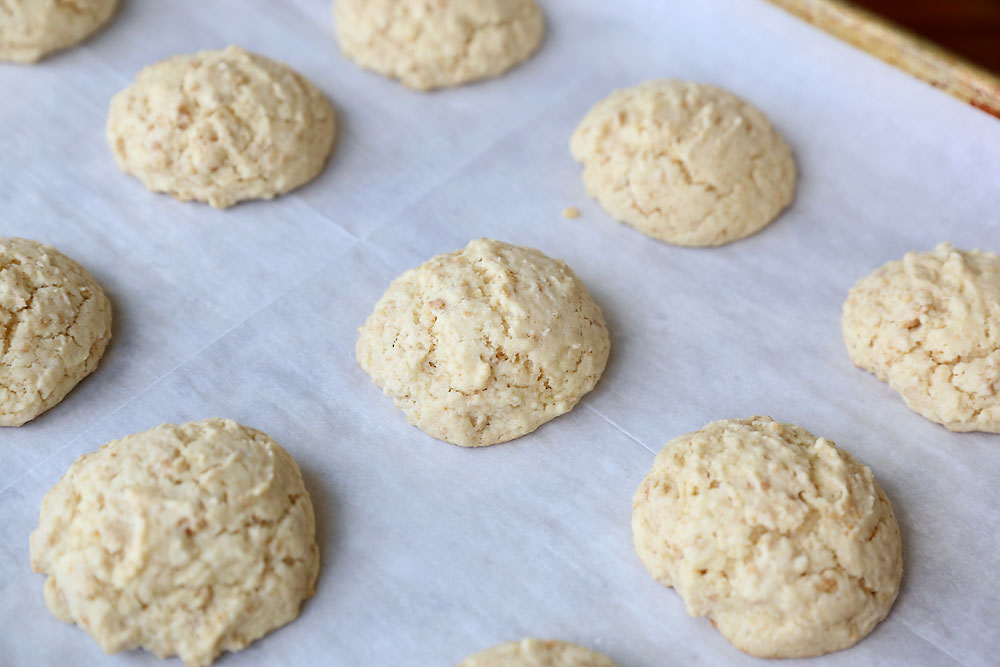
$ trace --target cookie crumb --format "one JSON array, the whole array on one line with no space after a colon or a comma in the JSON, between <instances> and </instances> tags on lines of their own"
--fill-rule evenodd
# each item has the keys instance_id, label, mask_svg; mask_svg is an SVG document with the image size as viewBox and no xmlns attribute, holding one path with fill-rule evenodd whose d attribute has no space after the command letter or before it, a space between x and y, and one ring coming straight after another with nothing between
<instances>
[{"instance_id":1,"label":"cookie crumb","mask_svg":"<svg viewBox=\"0 0 1000 667\"><path fill-rule=\"evenodd\" d=\"M581 213L579 209L573 206L565 208L562 212L562 217L568 219L576 219L581 217Z\"/></svg>"}]
</instances>

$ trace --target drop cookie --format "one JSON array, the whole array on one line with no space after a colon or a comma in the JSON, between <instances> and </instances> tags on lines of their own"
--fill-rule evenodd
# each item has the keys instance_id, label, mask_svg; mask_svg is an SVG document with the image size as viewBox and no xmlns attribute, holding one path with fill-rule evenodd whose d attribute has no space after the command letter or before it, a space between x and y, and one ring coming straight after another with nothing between
<instances>
[{"instance_id":1,"label":"drop cookie","mask_svg":"<svg viewBox=\"0 0 1000 667\"><path fill-rule=\"evenodd\" d=\"M527 434L546 422L572 409L582 396L592 390L606 365L610 344L602 313L579 279L564 262L550 258L537 250L484 239L470 242L463 250L439 255L393 281L361 329L355 352L360 365L405 414L408 421L436 439L463 446L494 445Z\"/></svg>"},{"instance_id":2,"label":"drop cookie","mask_svg":"<svg viewBox=\"0 0 1000 667\"><path fill-rule=\"evenodd\" d=\"M207 665L224 651L238 651L268 632L295 619L303 601L313 595L319 564L312 505L295 460L264 433L221 418L176 425L167 424L108 443L95 452L81 456L43 499L38 527L29 538L32 570L49 575L43 588L48 609L60 620L81 625L108 654L141 646L162 658L178 655L188 667Z\"/></svg>"},{"instance_id":3,"label":"drop cookie","mask_svg":"<svg viewBox=\"0 0 1000 667\"><path fill-rule=\"evenodd\" d=\"M113 97L105 131L119 169L140 179L151 191L168 193L178 199L206 202L217 208L226 208L247 199L269 199L304 185L319 174L332 150L335 136L335 114L332 106L312 83L283 64L232 45L223 50L213 50L172 57L140 70L134 83Z\"/></svg>"},{"instance_id":4,"label":"drop cookie","mask_svg":"<svg viewBox=\"0 0 1000 667\"><path fill-rule=\"evenodd\" d=\"M56 0L2 0L0 4L0 60L24 63L34 63L51 53L77 44L98 30L113 16L119 0L75 0L71 2Z\"/></svg>"},{"instance_id":5,"label":"drop cookie","mask_svg":"<svg viewBox=\"0 0 1000 667\"><path fill-rule=\"evenodd\" d=\"M572 156L583 164L586 189L611 216L655 238L681 246L716 246L747 237L769 224L793 199L797 171L790 149L761 110L724 89L704 84L665 79L650 81L614 92L591 108L573 134L570 145Z\"/></svg>"},{"instance_id":6,"label":"drop cookie","mask_svg":"<svg viewBox=\"0 0 1000 667\"><path fill-rule=\"evenodd\" d=\"M21 426L57 404L84 378L96 369L111 337L112 316L110 303L95 279L81 266L55 249L27 239L0 237L0 330L3 334L0 358L0 426Z\"/></svg>"},{"instance_id":7,"label":"drop cookie","mask_svg":"<svg viewBox=\"0 0 1000 667\"><path fill-rule=\"evenodd\" d=\"M535 0L337 0L333 6L337 39L344 54L362 67L399 80L408 87L420 90L454 86L499 75L526 59L538 48L544 33L544 17Z\"/></svg>"},{"instance_id":8,"label":"drop cookie","mask_svg":"<svg viewBox=\"0 0 1000 667\"><path fill-rule=\"evenodd\" d=\"M871 372L897 392L911 410L954 431L983 431L1000 433L1000 258L995 253L957 250L944 242L930 252L908 252L901 261L892 261L862 279L852 288L843 307L842 331L851 361L858 367Z\"/></svg>"},{"instance_id":9,"label":"drop cookie","mask_svg":"<svg viewBox=\"0 0 1000 667\"><path fill-rule=\"evenodd\" d=\"M649 573L658 581L677 590L691 616L706 616L733 645L745 652L765 659L815 656L850 647L868 634L888 613L898 593L902 570L900 532L889 501L869 470L835 444L796 425L778 423L767 417L721 420L667 442L634 496L632 525L636 550Z\"/></svg>"},{"instance_id":10,"label":"drop cookie","mask_svg":"<svg viewBox=\"0 0 1000 667\"><path fill-rule=\"evenodd\" d=\"M561 641L528 638L517 642L507 642L485 650L468 657L460 663L457 667L618 667L615 663L605 656L575 644Z\"/></svg>"}]
</instances>

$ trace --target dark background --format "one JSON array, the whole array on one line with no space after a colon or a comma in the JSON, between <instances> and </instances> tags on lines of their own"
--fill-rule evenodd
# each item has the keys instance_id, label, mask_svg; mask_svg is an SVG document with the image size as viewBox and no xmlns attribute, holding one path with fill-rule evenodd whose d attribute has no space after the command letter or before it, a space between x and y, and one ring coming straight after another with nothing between
<instances>
[{"instance_id":1,"label":"dark background","mask_svg":"<svg viewBox=\"0 0 1000 667\"><path fill-rule=\"evenodd\" d=\"M995 72L1000 73L1000 0L855 0L855 4L868 8L968 59Z\"/></svg>"}]
</instances>

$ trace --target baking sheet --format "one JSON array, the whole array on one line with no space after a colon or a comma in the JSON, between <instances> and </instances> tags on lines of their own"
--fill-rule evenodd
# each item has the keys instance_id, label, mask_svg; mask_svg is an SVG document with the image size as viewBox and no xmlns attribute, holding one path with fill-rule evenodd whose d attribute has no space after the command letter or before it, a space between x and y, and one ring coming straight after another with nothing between
<instances>
[{"instance_id":1,"label":"baking sheet","mask_svg":"<svg viewBox=\"0 0 1000 667\"><path fill-rule=\"evenodd\" d=\"M151 665L160 661L141 651L106 658L83 631L51 618L41 596L43 577L30 573L27 544L43 495L77 457L109 440L162 423L224 415L269 432L298 459L316 507L323 564L317 593L296 620L220 665L448 665L481 648L528 635L568 639L605 652L624 666L756 664L731 647L704 619L687 618L678 595L651 580L632 551L631 495L664 442L715 419L765 413L834 440L871 466L894 504L904 539L903 589L889 618L856 647L802 665L987 665L1000 653L1000 435L950 433L910 412L886 386L850 365L839 332L840 305L854 280L889 260L947 239L959 246L1000 250L1000 123L760 1L544 1L550 32L538 57L499 80L427 95L412 92L344 61L335 45L327 0L173 0L167 3L127 0L118 19L93 41L34 67L0 66L0 234L27 236L53 244L85 265L105 287L115 307L114 339L99 369L60 405L24 428L0 430L0 664ZM570 263L604 310L612 335L612 355L604 378L573 412L512 443L473 451L442 444L409 426L354 362L355 331L394 275L483 235L537 247ZM801 172L796 203L775 223L753 238L716 249L684 249L658 243L610 220L586 194L567 147L570 133L591 104L612 89L658 76L677 76L727 86L765 109L793 147ZM116 171L102 134L108 100L141 66L169 55L234 43L287 62L313 79L338 107L341 136L331 164L315 183L287 197L220 211L147 193L139 182ZM559 216L571 204L584 213L577 221Z\"/></svg>"},{"instance_id":2,"label":"baking sheet","mask_svg":"<svg viewBox=\"0 0 1000 667\"><path fill-rule=\"evenodd\" d=\"M877 57L912 74L962 100L1000 118L1000 76L952 52L867 8L849 0L769 0L833 35L868 52Z\"/></svg>"}]
</instances>

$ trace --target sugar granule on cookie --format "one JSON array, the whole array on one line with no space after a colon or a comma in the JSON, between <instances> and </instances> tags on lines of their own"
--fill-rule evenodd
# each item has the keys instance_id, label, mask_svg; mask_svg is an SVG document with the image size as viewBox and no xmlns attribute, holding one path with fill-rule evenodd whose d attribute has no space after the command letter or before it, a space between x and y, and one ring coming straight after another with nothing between
<instances>
[{"instance_id":1,"label":"sugar granule on cookie","mask_svg":"<svg viewBox=\"0 0 1000 667\"><path fill-rule=\"evenodd\" d=\"M362 368L406 416L407 420L434 438L464 446L494 445L529 433L546 422L572 409L596 384L606 364L611 344L601 311L579 279L564 262L549 257L537 250L484 239L470 242L463 250L437 256L393 281L361 329L355 352Z\"/></svg>"},{"instance_id":2,"label":"sugar granule on cookie","mask_svg":"<svg viewBox=\"0 0 1000 667\"><path fill-rule=\"evenodd\" d=\"M716 246L744 238L767 226L793 199L797 172L790 148L761 111L724 88L663 78L616 91L590 109L575 131L569 144L573 157L584 165L583 177L587 190L614 219L624 222L657 239L683 246Z\"/></svg>"},{"instance_id":3,"label":"sugar granule on cookie","mask_svg":"<svg viewBox=\"0 0 1000 667\"><path fill-rule=\"evenodd\" d=\"M24 63L34 63L54 52L71 47L84 40L105 25L113 15L118 5L119 0L74 0L70 2L62 0L1 0L0 5L0 60Z\"/></svg>"},{"instance_id":4,"label":"sugar granule on cookie","mask_svg":"<svg viewBox=\"0 0 1000 667\"><path fill-rule=\"evenodd\" d=\"M197 200L222 209L248 199L270 199L306 184L321 172L333 148L336 131L334 109L313 83L283 64L232 45L222 50L211 50L172 57L142 69L133 83L113 98L105 128L118 168L139 178L151 191L168 193L181 200Z\"/></svg>"},{"instance_id":5,"label":"sugar granule on cookie","mask_svg":"<svg viewBox=\"0 0 1000 667\"><path fill-rule=\"evenodd\" d=\"M295 460L266 434L225 419L209 419L180 425L167 424L111 442L79 458L43 499L38 526L29 539L32 570L48 575L43 590L51 614L85 629L108 654L141 646L162 658L177 655L190 667L206 666L224 651L238 651L270 631L294 620L303 601L313 595L319 567L313 508Z\"/></svg>"},{"instance_id":6,"label":"sugar granule on cookie","mask_svg":"<svg viewBox=\"0 0 1000 667\"><path fill-rule=\"evenodd\" d=\"M995 253L957 250L945 242L929 252L909 252L901 261L891 261L856 283L843 306L842 331L851 361L859 367L872 373L898 393L911 410L954 431L983 431L1000 433L1000 258Z\"/></svg>"},{"instance_id":7,"label":"sugar granule on cookie","mask_svg":"<svg viewBox=\"0 0 1000 667\"><path fill-rule=\"evenodd\" d=\"M902 571L900 532L890 502L870 471L837 445L796 425L778 423L767 417L715 421L698 431L675 438L665 445L633 497L633 536L638 555L654 579L677 590L691 616L708 616L721 633L739 649L757 657L783 658L816 656L850 647L871 632L888 613L898 594Z\"/></svg>"},{"instance_id":8,"label":"sugar granule on cookie","mask_svg":"<svg viewBox=\"0 0 1000 667\"><path fill-rule=\"evenodd\" d=\"M97 282L83 267L54 248L28 239L0 237L0 330L3 334L0 356L0 426L21 426L56 405L83 379L96 369L111 338L112 315L110 302Z\"/></svg>"},{"instance_id":9,"label":"sugar granule on cookie","mask_svg":"<svg viewBox=\"0 0 1000 667\"><path fill-rule=\"evenodd\" d=\"M537 50L544 34L544 18L536 2L531 0L337 0L333 5L337 39L344 54L363 67L397 79L410 88L421 90L455 86L501 74L526 59Z\"/></svg>"},{"instance_id":10,"label":"sugar granule on cookie","mask_svg":"<svg viewBox=\"0 0 1000 667\"><path fill-rule=\"evenodd\" d=\"M616 663L601 654L572 643L556 640L544 640L533 638L528 638L520 641L508 642L486 649L468 657L457 666L460 667L617 667Z\"/></svg>"}]
</instances>

